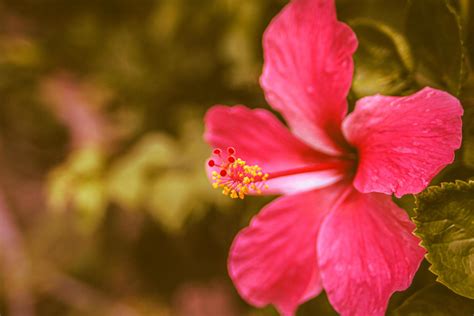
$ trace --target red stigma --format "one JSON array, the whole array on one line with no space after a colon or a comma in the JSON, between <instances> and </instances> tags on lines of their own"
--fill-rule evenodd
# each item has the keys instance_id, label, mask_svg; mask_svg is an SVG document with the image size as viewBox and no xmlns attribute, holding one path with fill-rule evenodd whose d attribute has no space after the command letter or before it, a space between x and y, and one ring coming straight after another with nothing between
<instances>
[{"instance_id":1,"label":"red stigma","mask_svg":"<svg viewBox=\"0 0 474 316\"><path fill-rule=\"evenodd\" d=\"M221 176L224 177L227 175L227 171L225 170L221 170L220 173Z\"/></svg>"},{"instance_id":2,"label":"red stigma","mask_svg":"<svg viewBox=\"0 0 474 316\"><path fill-rule=\"evenodd\" d=\"M211 160L208 161L208 166L211 167L215 166L215 161L211 159Z\"/></svg>"},{"instance_id":3,"label":"red stigma","mask_svg":"<svg viewBox=\"0 0 474 316\"><path fill-rule=\"evenodd\" d=\"M236 151L235 150L233 147L228 147L227 150L228 154L231 155L235 154Z\"/></svg>"},{"instance_id":4,"label":"red stigma","mask_svg":"<svg viewBox=\"0 0 474 316\"><path fill-rule=\"evenodd\" d=\"M229 163L231 163L235 162L235 158L233 156L229 156L227 159Z\"/></svg>"},{"instance_id":5,"label":"red stigma","mask_svg":"<svg viewBox=\"0 0 474 316\"><path fill-rule=\"evenodd\" d=\"M213 154L218 155L222 154L221 153L221 150L218 148L217 148L213 150Z\"/></svg>"}]
</instances>

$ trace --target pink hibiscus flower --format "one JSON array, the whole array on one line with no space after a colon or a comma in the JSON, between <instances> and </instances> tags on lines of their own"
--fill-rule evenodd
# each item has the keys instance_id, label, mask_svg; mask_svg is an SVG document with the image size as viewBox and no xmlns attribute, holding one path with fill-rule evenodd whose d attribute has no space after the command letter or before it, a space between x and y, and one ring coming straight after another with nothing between
<instances>
[{"instance_id":1,"label":"pink hibiscus flower","mask_svg":"<svg viewBox=\"0 0 474 316\"><path fill-rule=\"evenodd\" d=\"M454 152L461 144L462 108L458 100L446 92L428 88L406 97L372 96L359 100L353 113L348 115L346 98L352 81L353 67L352 55L357 48L357 40L351 28L336 19L334 0L294 0L273 20L263 37L265 62L261 81L268 103L286 119L291 132L270 112L262 109L252 110L242 106L215 106L207 112L205 140L216 148L208 164L214 187L223 189L223 193L240 199L249 194L283 194L266 206L236 238L231 248L228 264L229 273L241 296L251 304L260 307L273 303L282 315L293 315L299 305L325 290L332 305L342 315L384 315L391 293L408 288L423 258L424 250L418 245L419 241L412 233L414 226L405 212L392 201L391 194L398 196L420 192L442 168L454 160Z\"/></svg>"}]
</instances>

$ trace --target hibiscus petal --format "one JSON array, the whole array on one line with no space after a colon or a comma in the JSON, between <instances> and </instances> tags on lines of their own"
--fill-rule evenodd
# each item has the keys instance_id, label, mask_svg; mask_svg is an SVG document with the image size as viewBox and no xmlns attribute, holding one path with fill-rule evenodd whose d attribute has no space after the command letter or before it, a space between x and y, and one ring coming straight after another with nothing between
<instances>
[{"instance_id":1,"label":"hibiscus petal","mask_svg":"<svg viewBox=\"0 0 474 316\"><path fill-rule=\"evenodd\" d=\"M282 315L293 315L298 305L319 294L321 290L321 285L316 256L316 239L320 224L325 215L340 193L340 186L332 186L319 191L314 191L280 197L268 205L256 216L252 220L249 226L241 231L235 239L230 252L229 263L229 273L241 296L251 304L260 307L270 304L274 304Z\"/></svg>"},{"instance_id":2,"label":"hibiscus petal","mask_svg":"<svg viewBox=\"0 0 474 316\"><path fill-rule=\"evenodd\" d=\"M461 118L463 111L460 103L456 98L445 92L430 88L426 88L410 96L402 97L391 97L378 95L364 98L358 101L355 110L346 119L343 124L343 131L349 142L358 149L359 157L359 164L354 184L357 189L362 192L379 192L388 194L395 193L398 197L410 193L418 193L424 189L432 178L444 167L454 160L454 151L460 147L462 135L462 123Z\"/></svg>"},{"instance_id":3,"label":"hibiscus petal","mask_svg":"<svg viewBox=\"0 0 474 316\"><path fill-rule=\"evenodd\" d=\"M207 113L205 119L206 130L204 138L212 147L225 149L232 146L236 151L236 156L244 160L250 165L258 165L267 173L279 172L285 170L293 170L310 166L316 167L325 164L333 158L316 151L291 134L289 130L269 111L261 109L252 110L243 106L214 106ZM267 181L269 189L262 192L267 194L284 193L295 193L329 185L340 179L343 175L344 170L323 170L321 171L311 172L276 178Z\"/></svg>"},{"instance_id":4,"label":"hibiscus petal","mask_svg":"<svg viewBox=\"0 0 474 316\"><path fill-rule=\"evenodd\" d=\"M422 260L425 251L418 245L420 240L412 234L415 226L408 218L405 212L393 203L390 197L379 193L363 194L351 188L349 193L334 209L326 218L322 224L318 238L318 257L322 280L324 288L333 307L342 315L384 315L390 297L393 292L406 289L410 284Z\"/></svg>"},{"instance_id":5,"label":"hibiscus petal","mask_svg":"<svg viewBox=\"0 0 474 316\"><path fill-rule=\"evenodd\" d=\"M264 35L263 44L265 61L261 81L267 100L272 107L281 112L296 135L315 148L330 153L341 153L344 142L340 129L340 125L347 111L346 97L350 88L353 72L353 63L352 56L357 46L357 40L352 30L346 25L337 20L334 0L295 0L290 2L271 23Z\"/></svg>"}]
</instances>

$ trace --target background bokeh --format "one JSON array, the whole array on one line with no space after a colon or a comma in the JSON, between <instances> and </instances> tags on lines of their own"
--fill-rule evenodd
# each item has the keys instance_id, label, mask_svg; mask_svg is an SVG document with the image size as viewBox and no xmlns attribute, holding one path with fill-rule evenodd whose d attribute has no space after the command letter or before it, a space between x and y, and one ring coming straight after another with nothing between
<instances>
[{"instance_id":1,"label":"background bokeh","mask_svg":"<svg viewBox=\"0 0 474 316\"><path fill-rule=\"evenodd\" d=\"M250 197L242 201L232 201L211 188L203 171L209 149L202 139L204 112L215 103L268 107L258 84L262 63L261 36L269 22L285 4L285 0L81 0L1 0L0 10L0 315L163 315L194 316L277 315L273 308L253 309L240 299L228 278L226 268L227 253L233 237L270 198ZM428 9L411 5L406 0L341 0L337 2L339 18L353 26L361 45L355 55L356 71L349 99L351 105L360 97L377 93L401 95L410 93L425 85L442 88L461 98L466 111L464 144L454 164L443 171L434 182L474 177L474 125L471 121L474 98L474 75L469 71L474 55L474 3L468 0L450 2L451 12L446 12L444 5ZM409 291L395 294L390 303L390 311L396 310L408 296L436 282L425 261ZM298 315L335 315L324 294L300 307ZM413 198L408 197L396 201L410 213L413 207Z\"/></svg>"}]
</instances>

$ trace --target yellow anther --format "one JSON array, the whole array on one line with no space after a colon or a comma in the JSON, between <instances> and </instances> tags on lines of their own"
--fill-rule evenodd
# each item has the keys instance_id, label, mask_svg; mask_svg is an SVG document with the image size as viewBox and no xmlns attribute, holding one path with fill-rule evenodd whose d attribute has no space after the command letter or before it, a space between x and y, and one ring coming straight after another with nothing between
<instances>
[{"instance_id":1,"label":"yellow anther","mask_svg":"<svg viewBox=\"0 0 474 316\"><path fill-rule=\"evenodd\" d=\"M257 165L247 165L245 161L237 157L234 161L219 166L221 172L213 171L212 174L212 181L213 179L212 187L216 189L221 188L223 194L233 199L244 199L247 194L252 193L261 194L263 189L268 189L268 185L264 182L269 178L268 174L263 172L261 168Z\"/></svg>"}]
</instances>

